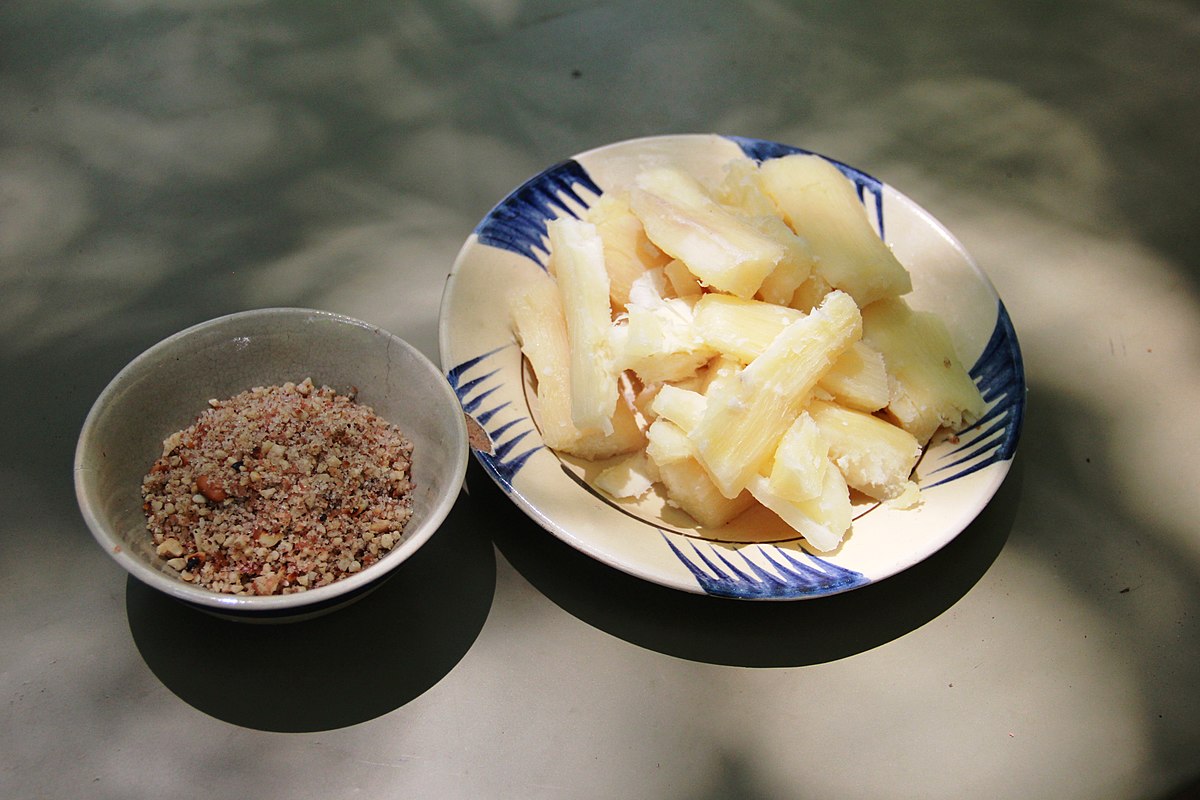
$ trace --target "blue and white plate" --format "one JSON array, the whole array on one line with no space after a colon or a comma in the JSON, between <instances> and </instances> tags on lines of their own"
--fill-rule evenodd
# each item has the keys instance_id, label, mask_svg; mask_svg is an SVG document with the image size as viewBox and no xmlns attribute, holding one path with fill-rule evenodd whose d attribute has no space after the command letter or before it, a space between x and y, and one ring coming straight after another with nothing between
<instances>
[{"instance_id":1,"label":"blue and white plate","mask_svg":"<svg viewBox=\"0 0 1200 800\"><path fill-rule=\"evenodd\" d=\"M663 164L677 164L703 179L718 179L723 166L735 158L764 160L807 150L762 140L712 135L676 135L629 140L588 151L547 169L512 192L481 221L460 252L446 285L440 316L440 361L467 414L477 423L474 455L505 493L536 522L572 546L609 565L654 583L690 592L748 599L801 599L837 593L879 581L925 559L957 536L990 501L1008 472L1020 431L1026 395L1020 350L1007 313L990 282L957 240L934 218L897 190L847 165L836 164L854 183L878 230L912 274L914 289L908 300L913 307L937 312L949 327L959 353L989 403L986 416L971 428L935 438L915 470L924 501L915 509L899 510L871 503L857 506L852 532L835 553L814 555L801 538L766 510L756 508L718 529L701 528L653 494L636 502L613 500L588 484L602 466L559 456L545 446L538 429L533 381L510 327L504 293L544 272L547 255L546 220L565 214L578 215L609 187L627 185L642 169Z\"/></svg>"}]
</instances>

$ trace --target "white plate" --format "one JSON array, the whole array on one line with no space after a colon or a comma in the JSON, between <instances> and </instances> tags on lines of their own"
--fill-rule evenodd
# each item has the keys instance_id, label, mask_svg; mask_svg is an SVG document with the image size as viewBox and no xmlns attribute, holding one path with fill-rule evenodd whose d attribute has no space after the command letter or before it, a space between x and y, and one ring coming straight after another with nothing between
<instances>
[{"instance_id":1,"label":"white plate","mask_svg":"<svg viewBox=\"0 0 1200 800\"><path fill-rule=\"evenodd\" d=\"M587 485L598 466L560 457L543 445L532 406L530 379L509 324L504 294L545 270L545 221L561 214L578 214L607 188L624 184L647 166L676 163L700 177L716 179L723 165L736 158L766 159L805 150L762 140L712 135L677 135L630 140L588 151L544 171L515 190L484 218L462 248L447 282L440 317L440 361L467 414L488 434L473 453L503 491L536 522L569 544L600 561L648 581L685 591L748 599L801 599L841 592L881 580L925 559L957 536L992 498L1008 471L1020 431L1026 396L1020 351L1007 314L990 282L955 238L929 214L890 186L844 164L837 165L854 181L874 223L913 276L914 291L907 298L913 307L937 312L948 325L960 355L988 401L988 413L977 425L952 437L936 437L915 470L924 501L915 509L897 510L877 505L859 505L851 533L836 552L816 556L806 550L803 540L767 511L755 508L719 529L702 529L654 495L637 503L614 501Z\"/></svg>"}]
</instances>

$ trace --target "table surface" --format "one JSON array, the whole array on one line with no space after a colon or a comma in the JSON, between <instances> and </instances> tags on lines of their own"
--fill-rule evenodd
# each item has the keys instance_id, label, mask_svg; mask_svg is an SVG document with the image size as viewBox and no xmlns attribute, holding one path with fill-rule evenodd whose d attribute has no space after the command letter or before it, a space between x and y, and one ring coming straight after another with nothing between
<instances>
[{"instance_id":1,"label":"table surface","mask_svg":"<svg viewBox=\"0 0 1200 800\"><path fill-rule=\"evenodd\" d=\"M648 797L1177 798L1200 789L1200 470L1200 286L1200 71L1200 15L1192 3L1122 0L1049 4L854 3L361 2L340 6L285 0L13 0L0 6L0 371L5 377L0 463L0 795L7 797ZM376 594L324 618L291 626L240 626L190 611L131 581L89 536L72 497L71 458L82 419L103 386L137 353L181 327L228 312L262 306L313 306L372 321L437 358L437 305L458 247L493 203L542 167L602 143L649 134L713 131L787 141L852 163L898 187L948 224L989 274L1008 307L1024 351L1030 396L1022 443L1009 478L983 515L947 548L909 572L844 596L790 603L737 603L678 593L642 583L584 558L527 520L472 466L464 495L437 536Z\"/></svg>"}]
</instances>

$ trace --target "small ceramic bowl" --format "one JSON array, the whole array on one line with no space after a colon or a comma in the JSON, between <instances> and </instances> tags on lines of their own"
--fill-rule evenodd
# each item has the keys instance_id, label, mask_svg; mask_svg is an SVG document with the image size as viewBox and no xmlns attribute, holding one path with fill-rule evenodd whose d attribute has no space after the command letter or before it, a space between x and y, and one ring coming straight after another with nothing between
<instances>
[{"instance_id":1,"label":"small ceramic bowl","mask_svg":"<svg viewBox=\"0 0 1200 800\"><path fill-rule=\"evenodd\" d=\"M170 596L208 612L245 621L291 621L329 611L359 597L375 587L428 540L448 514L462 487L468 455L466 424L457 398L438 368L410 344L380 328L343 316L308 309L272 308L232 314L193 326L151 347L122 370L98 397L83 425L73 466L76 494L84 518L99 544L134 577ZM413 442L413 510L402 541L372 566L326 586L287 595L245 597L219 593L187 583L155 553L142 506L141 483L169 434L186 427L206 408L209 398L227 398L253 387L303 381L306 377L342 392L357 387L357 400L400 429Z\"/></svg>"}]
</instances>

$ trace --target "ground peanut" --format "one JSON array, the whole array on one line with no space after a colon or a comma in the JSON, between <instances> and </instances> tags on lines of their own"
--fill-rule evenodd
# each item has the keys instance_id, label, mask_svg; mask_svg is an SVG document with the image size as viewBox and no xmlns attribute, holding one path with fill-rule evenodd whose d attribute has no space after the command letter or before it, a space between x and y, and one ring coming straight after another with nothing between
<instances>
[{"instance_id":1,"label":"ground peanut","mask_svg":"<svg viewBox=\"0 0 1200 800\"><path fill-rule=\"evenodd\" d=\"M147 524L157 552L186 581L222 593L261 595L293 593L325 585L369 566L398 544L411 514L411 443L399 429L378 417L372 409L307 379L301 383L251 389L227 400L213 400L191 426L168 437L142 485Z\"/></svg>"}]
</instances>

